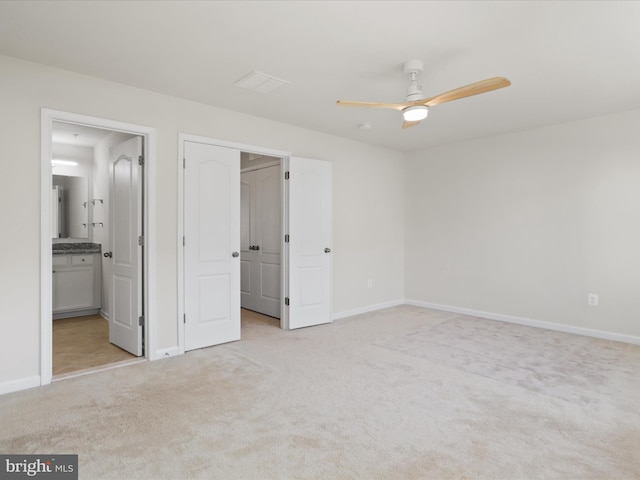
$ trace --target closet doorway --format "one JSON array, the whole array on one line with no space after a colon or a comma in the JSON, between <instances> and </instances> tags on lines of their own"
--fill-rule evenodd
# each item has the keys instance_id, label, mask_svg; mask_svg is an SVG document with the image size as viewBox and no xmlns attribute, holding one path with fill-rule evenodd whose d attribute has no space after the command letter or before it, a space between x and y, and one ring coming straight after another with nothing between
<instances>
[{"instance_id":1,"label":"closet doorway","mask_svg":"<svg viewBox=\"0 0 640 480\"><path fill-rule=\"evenodd\" d=\"M241 151L241 235L240 239L241 307L246 309L279 319L281 315L281 262L282 256L281 247L282 217L281 158Z\"/></svg>"},{"instance_id":2,"label":"closet doorway","mask_svg":"<svg viewBox=\"0 0 640 480\"><path fill-rule=\"evenodd\" d=\"M331 162L297 157L284 152L181 133L179 137L178 250L178 315L183 327L178 329L179 353L238 340L241 336L241 312L251 311L241 308L241 292L246 294L258 290L261 296L278 304L280 327L286 331L331 322L332 167ZM278 209L269 209L264 218L280 216L280 223L264 221L261 228L270 230L265 235L252 228L251 209L260 209L259 179L270 182L269 166L279 173L277 183L280 193ZM249 154L254 154L253 160L268 156L260 167L246 166L244 183L241 177L241 155L249 162ZM256 283L258 287L252 286L251 271L252 267L267 281ZM276 236L281 249L262 243L271 234ZM269 277L278 279L274 269L279 271L279 291L270 286ZM246 276L241 280L241 260ZM252 254L266 250L264 257ZM241 186L246 192L241 202ZM279 256L279 269L274 267Z\"/></svg>"}]
</instances>

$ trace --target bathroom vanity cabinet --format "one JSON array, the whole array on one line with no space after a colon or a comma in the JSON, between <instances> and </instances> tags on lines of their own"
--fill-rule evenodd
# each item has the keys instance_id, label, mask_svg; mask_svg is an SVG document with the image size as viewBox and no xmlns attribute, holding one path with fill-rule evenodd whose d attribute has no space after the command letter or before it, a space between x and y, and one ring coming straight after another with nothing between
<instances>
[{"instance_id":1,"label":"bathroom vanity cabinet","mask_svg":"<svg viewBox=\"0 0 640 480\"><path fill-rule=\"evenodd\" d=\"M53 267L53 319L95 314L99 312L101 305L101 262L100 254L92 253L88 254L63 254L53 255L52 261Z\"/></svg>"}]
</instances>

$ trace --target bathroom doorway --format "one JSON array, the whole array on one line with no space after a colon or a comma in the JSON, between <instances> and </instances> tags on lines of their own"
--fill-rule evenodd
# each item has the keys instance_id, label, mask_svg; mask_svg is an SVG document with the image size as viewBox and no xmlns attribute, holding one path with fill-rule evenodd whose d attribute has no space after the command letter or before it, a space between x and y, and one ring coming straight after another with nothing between
<instances>
[{"instance_id":1,"label":"bathroom doorway","mask_svg":"<svg viewBox=\"0 0 640 480\"><path fill-rule=\"evenodd\" d=\"M143 208L141 185L145 166L139 160L143 153L143 140L140 136L54 120L52 130L52 181L54 194L52 204L53 252L53 376L67 375L133 359L143 355L142 334L143 326L139 324L143 294L140 276L138 237L142 231L141 212Z\"/></svg>"},{"instance_id":2,"label":"bathroom doorway","mask_svg":"<svg viewBox=\"0 0 640 480\"><path fill-rule=\"evenodd\" d=\"M150 358L149 341L154 324L149 312L154 310L153 281L146 272L154 266L149 251L153 246L151 231L155 217L148 198L155 193L155 187L144 172L153 165L155 133L151 129L95 118L43 109L42 166L43 203L42 218L43 231L42 240L42 293L43 297L41 384L50 383L54 376L58 379ZM69 179L85 178L83 196L65 191L64 185L57 185L58 198L56 202L56 183L64 183L65 177ZM67 196L77 211L72 214L61 206ZM50 203L44 206L44 198L50 199Z\"/></svg>"}]
</instances>

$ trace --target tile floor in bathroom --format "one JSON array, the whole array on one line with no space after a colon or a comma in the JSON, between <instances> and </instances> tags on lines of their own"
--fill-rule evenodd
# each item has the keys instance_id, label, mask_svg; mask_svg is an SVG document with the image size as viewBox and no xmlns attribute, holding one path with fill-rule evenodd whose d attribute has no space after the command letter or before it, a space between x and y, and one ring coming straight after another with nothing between
<instances>
[{"instance_id":1,"label":"tile floor in bathroom","mask_svg":"<svg viewBox=\"0 0 640 480\"><path fill-rule=\"evenodd\" d=\"M84 371L100 368L122 362L131 362L144 361L144 357L137 357L123 350L109 342L109 322L99 315L91 315L57 320L53 320L53 374L54 380L76 375ZM242 328L250 328L261 324L279 328L279 319L266 316L256 312L241 309Z\"/></svg>"},{"instance_id":2,"label":"tile floor in bathroom","mask_svg":"<svg viewBox=\"0 0 640 480\"><path fill-rule=\"evenodd\" d=\"M139 360L137 357L109 343L109 322L99 315L87 316L53 320L53 377L60 376L124 361Z\"/></svg>"}]
</instances>

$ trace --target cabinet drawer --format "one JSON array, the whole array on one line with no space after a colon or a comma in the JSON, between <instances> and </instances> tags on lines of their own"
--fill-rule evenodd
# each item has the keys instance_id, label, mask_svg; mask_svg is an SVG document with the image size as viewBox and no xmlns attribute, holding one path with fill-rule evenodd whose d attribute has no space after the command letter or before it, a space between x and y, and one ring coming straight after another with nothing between
<instances>
[{"instance_id":1,"label":"cabinet drawer","mask_svg":"<svg viewBox=\"0 0 640 480\"><path fill-rule=\"evenodd\" d=\"M93 255L73 255L71 258L71 264L75 266L80 265L92 265L93 263Z\"/></svg>"},{"instance_id":2,"label":"cabinet drawer","mask_svg":"<svg viewBox=\"0 0 640 480\"><path fill-rule=\"evenodd\" d=\"M69 264L70 255L53 255L52 260L52 264L54 267L57 266L65 266Z\"/></svg>"}]
</instances>

